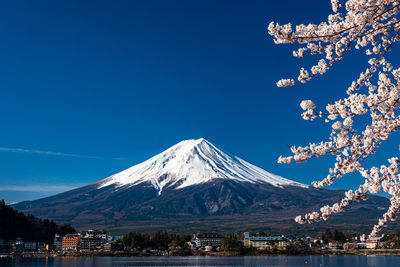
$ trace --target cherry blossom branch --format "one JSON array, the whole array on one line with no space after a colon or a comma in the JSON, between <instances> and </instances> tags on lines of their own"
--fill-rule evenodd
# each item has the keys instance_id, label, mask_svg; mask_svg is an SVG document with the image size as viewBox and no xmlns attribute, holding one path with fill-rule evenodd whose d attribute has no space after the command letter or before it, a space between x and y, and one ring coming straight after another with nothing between
<instances>
[{"instance_id":1,"label":"cherry blossom branch","mask_svg":"<svg viewBox=\"0 0 400 267\"><path fill-rule=\"evenodd\" d=\"M298 25L293 33L291 23L282 25L271 23L268 28L269 32L274 38L276 44L297 42L303 46L293 52L293 56L300 57L307 55L325 55L325 59L320 59L317 64L311 67L311 74L303 68L300 69L299 82L305 83L318 74L322 75L336 62L342 59L345 53L353 48L358 49L365 48L366 55L379 55L379 59L372 57L367 61L370 65L351 85L346 91L347 97L326 106L326 112L316 112L314 103L310 100L303 100L300 105L304 111L302 115L303 119L312 121L318 118L325 117L325 122L330 123L332 129L327 142L311 143L307 146L290 146L293 156L284 157L280 156L277 162L289 164L293 161L302 162L325 155L335 155L336 159L333 167L329 169L329 174L321 181L312 183L316 187L323 187L331 184L338 178L343 177L347 174L357 171L365 178L365 182L355 191L349 190L341 201L332 205L323 206L319 211L296 217L296 221L302 223L310 223L326 219L332 214L341 212L352 202L367 198L367 193L375 194L382 190L392 195L390 207L373 229L370 235L375 236L390 220L394 220L396 214L400 209L400 186L399 161L396 157L388 159L390 166L382 165L380 169L373 167L367 170L362 167L365 160L370 157L389 136L400 128L400 68L395 69L384 57L392 48L394 43L400 40L400 22L398 18L400 1L390 0L331 0L333 13L328 18L328 23L324 22L317 25ZM358 117L369 114L371 121L359 135L354 123ZM278 87L291 86L295 84L294 79L282 79L276 83ZM373 81L374 74L377 79Z\"/></svg>"}]
</instances>

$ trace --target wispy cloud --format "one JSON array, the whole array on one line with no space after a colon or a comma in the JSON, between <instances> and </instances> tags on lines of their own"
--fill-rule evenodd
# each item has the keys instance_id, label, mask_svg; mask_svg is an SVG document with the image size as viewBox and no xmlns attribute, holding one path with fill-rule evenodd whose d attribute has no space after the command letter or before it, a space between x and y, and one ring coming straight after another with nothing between
<instances>
[{"instance_id":1,"label":"wispy cloud","mask_svg":"<svg viewBox=\"0 0 400 267\"><path fill-rule=\"evenodd\" d=\"M112 158L112 160L125 160L125 158L121 157L116 157Z\"/></svg>"},{"instance_id":2,"label":"wispy cloud","mask_svg":"<svg viewBox=\"0 0 400 267\"><path fill-rule=\"evenodd\" d=\"M27 192L61 192L70 190L76 188L80 187L81 185L74 186L66 185L15 185L9 185L7 186L0 186L0 191L6 191Z\"/></svg>"},{"instance_id":3,"label":"wispy cloud","mask_svg":"<svg viewBox=\"0 0 400 267\"><path fill-rule=\"evenodd\" d=\"M0 147L0 152L4 152L21 153L38 154L54 156L71 157L78 158L97 159L101 159L101 157L93 156L78 154L67 153L50 151L31 149L18 148ZM123 160L123 158L111 158L114 160Z\"/></svg>"}]
</instances>

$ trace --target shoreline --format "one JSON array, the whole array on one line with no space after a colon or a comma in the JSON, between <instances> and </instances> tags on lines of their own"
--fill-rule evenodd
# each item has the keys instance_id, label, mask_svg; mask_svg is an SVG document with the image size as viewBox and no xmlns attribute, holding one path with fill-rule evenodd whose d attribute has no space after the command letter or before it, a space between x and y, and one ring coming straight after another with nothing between
<instances>
[{"instance_id":1,"label":"shoreline","mask_svg":"<svg viewBox=\"0 0 400 267\"><path fill-rule=\"evenodd\" d=\"M217 252L205 252L189 254L174 254L172 253L168 255L157 253L149 253L145 254L136 252L104 252L82 253L22 253L6 254L0 255L0 259L14 258L39 258L72 257L200 257L218 257L257 256L400 256L400 249L363 249L359 250L353 250L349 251L345 250L328 250L318 251L312 250L295 253L288 253L283 251L279 252L258 251L254 251L246 253L241 253L237 251Z\"/></svg>"}]
</instances>

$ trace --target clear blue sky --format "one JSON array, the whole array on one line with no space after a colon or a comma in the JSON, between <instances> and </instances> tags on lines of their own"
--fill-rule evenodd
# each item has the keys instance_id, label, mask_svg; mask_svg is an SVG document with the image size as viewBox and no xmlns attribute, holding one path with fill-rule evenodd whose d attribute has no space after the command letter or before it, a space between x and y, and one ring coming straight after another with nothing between
<instances>
[{"instance_id":1,"label":"clear blue sky","mask_svg":"<svg viewBox=\"0 0 400 267\"><path fill-rule=\"evenodd\" d=\"M344 95L345 89L367 64L363 57L356 54L338 64L329 73L306 84L288 88L277 88L274 83L281 78L297 76L300 66L310 67L316 58L301 60L292 57L292 46L274 44L266 29L270 21L299 23L318 22L325 19L330 11L330 0L250 1L72 1L3 1L0 5L0 148L0 197L10 202L37 198L97 181L140 162L185 139L204 137L219 147L271 172L305 183L324 177L329 167L329 159L316 160L306 164L294 165L280 165L275 162L279 155L289 153L288 144L304 145L313 140L326 140L330 127L322 122L309 122L301 120L299 102L304 99L313 99L320 107ZM381 165L386 154L398 155L398 134L381 148L374 163ZM355 176L343 179L334 188L353 188L361 180ZM29 153L34 150L55 152L53 154ZM14 148L24 149L17 153Z\"/></svg>"}]
</instances>

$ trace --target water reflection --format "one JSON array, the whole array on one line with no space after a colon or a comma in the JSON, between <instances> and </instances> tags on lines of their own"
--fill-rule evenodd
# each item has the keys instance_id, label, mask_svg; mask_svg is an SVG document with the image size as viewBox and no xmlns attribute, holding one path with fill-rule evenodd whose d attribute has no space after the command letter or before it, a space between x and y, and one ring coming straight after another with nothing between
<instances>
[{"instance_id":1,"label":"water reflection","mask_svg":"<svg viewBox=\"0 0 400 267\"><path fill-rule=\"evenodd\" d=\"M197 257L192 257L72 257L38 258L17 258L10 260L0 260L0 266L9 267L63 267L86 266L90 267L105 266L119 267L136 266L247 266L290 266L294 267L301 266L335 266L339 267L346 266L400 266L400 256L256 256L234 257L211 257L213 256Z\"/></svg>"}]
</instances>

